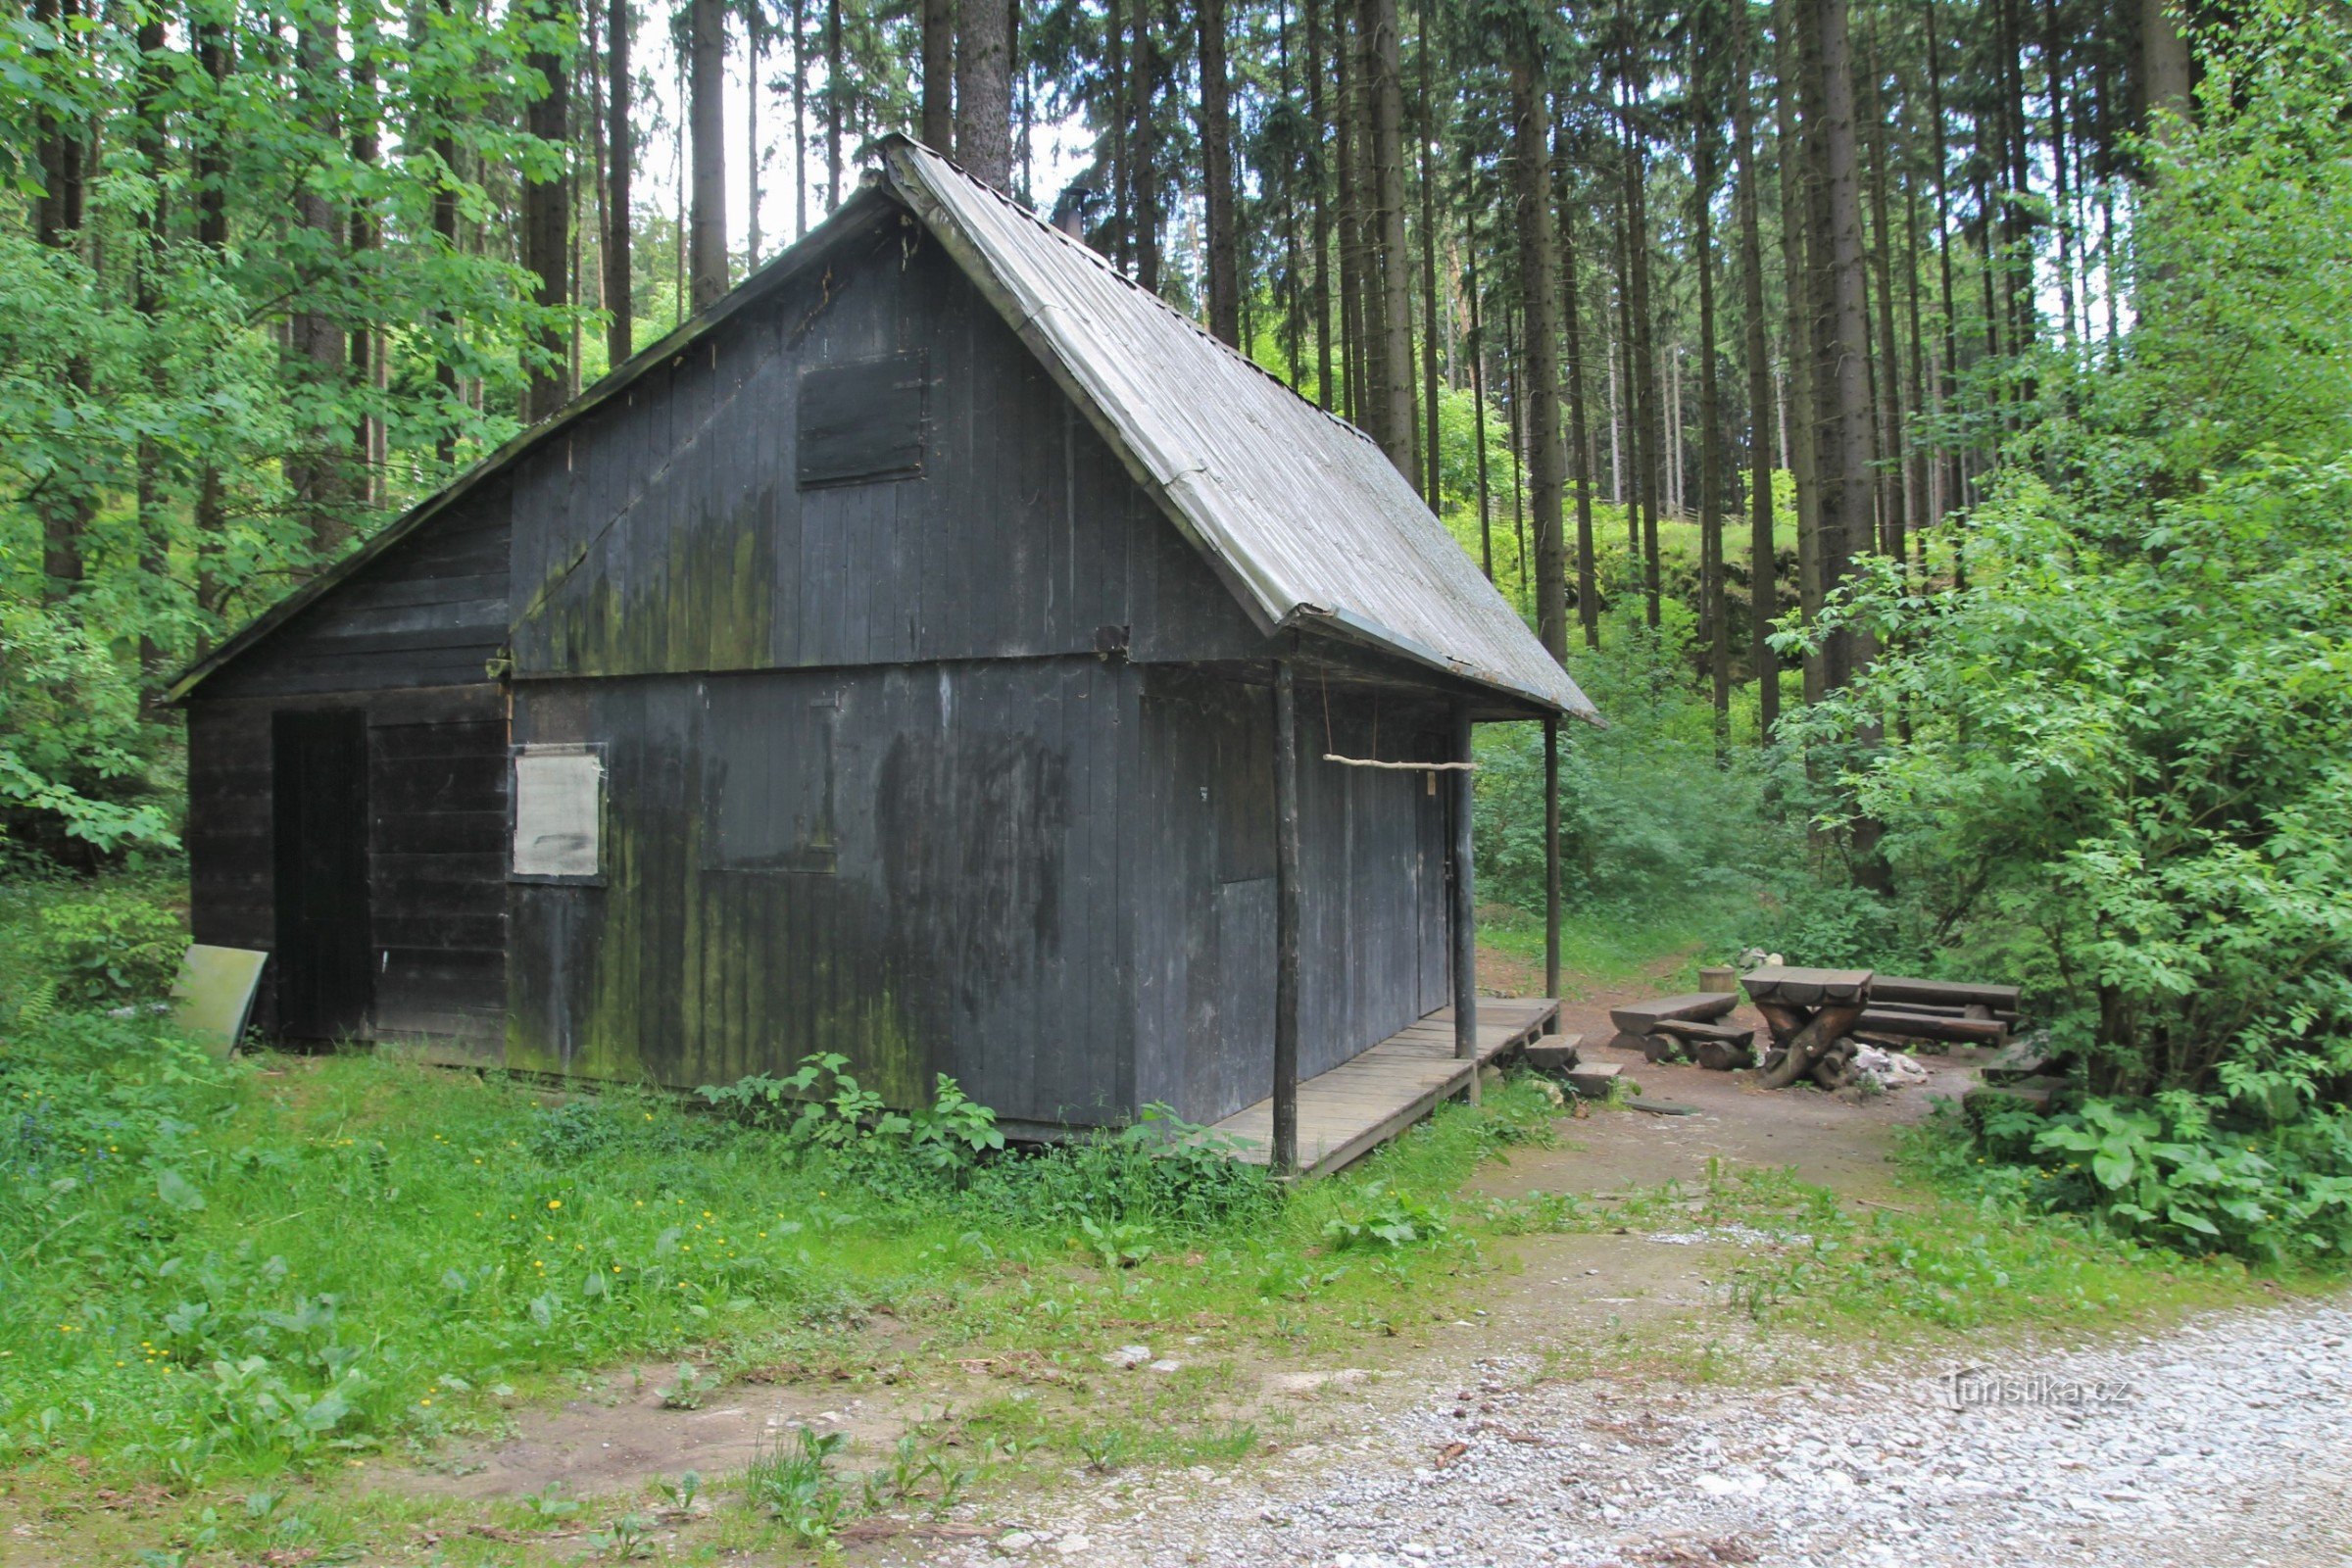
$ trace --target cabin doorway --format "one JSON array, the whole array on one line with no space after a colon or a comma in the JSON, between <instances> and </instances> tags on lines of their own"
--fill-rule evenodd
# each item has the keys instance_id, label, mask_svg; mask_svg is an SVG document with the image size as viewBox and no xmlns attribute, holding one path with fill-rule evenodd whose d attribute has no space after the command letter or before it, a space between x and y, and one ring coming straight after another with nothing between
<instances>
[{"instance_id":1,"label":"cabin doorway","mask_svg":"<svg viewBox=\"0 0 2352 1568\"><path fill-rule=\"evenodd\" d=\"M371 1005L367 720L360 710L277 712L272 725L276 991L279 1034L296 1039L336 1040L366 1033Z\"/></svg>"}]
</instances>

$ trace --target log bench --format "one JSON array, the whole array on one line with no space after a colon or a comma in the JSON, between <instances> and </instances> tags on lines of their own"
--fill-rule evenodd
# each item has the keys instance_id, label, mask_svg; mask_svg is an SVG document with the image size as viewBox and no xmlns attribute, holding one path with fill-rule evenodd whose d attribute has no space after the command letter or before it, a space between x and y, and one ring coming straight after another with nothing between
<instances>
[{"instance_id":1,"label":"log bench","mask_svg":"<svg viewBox=\"0 0 2352 1568\"><path fill-rule=\"evenodd\" d=\"M1738 993L1709 992L1657 999L1611 1008L1609 1015L1618 1032L1609 1043L1611 1048L1639 1052L1645 1051L1645 1038L1654 1032L1658 1024L1667 1021L1712 1021L1731 1011L1738 1004Z\"/></svg>"}]
</instances>

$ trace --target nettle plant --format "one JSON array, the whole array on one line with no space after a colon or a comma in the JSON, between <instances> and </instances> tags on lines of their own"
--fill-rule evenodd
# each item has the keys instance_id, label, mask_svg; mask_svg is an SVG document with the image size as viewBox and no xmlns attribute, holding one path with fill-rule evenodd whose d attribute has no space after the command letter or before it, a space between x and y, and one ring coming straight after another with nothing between
<instances>
[{"instance_id":1,"label":"nettle plant","mask_svg":"<svg viewBox=\"0 0 2352 1568\"><path fill-rule=\"evenodd\" d=\"M1005 1147L993 1110L970 1100L949 1074L937 1074L932 1105L905 1111L890 1108L881 1096L849 1073L849 1057L835 1052L807 1055L796 1070L784 1076L751 1075L725 1086L702 1086L697 1094L712 1106L751 1125L780 1131L799 1148L854 1157L904 1158L946 1177L961 1178L985 1155Z\"/></svg>"}]
</instances>

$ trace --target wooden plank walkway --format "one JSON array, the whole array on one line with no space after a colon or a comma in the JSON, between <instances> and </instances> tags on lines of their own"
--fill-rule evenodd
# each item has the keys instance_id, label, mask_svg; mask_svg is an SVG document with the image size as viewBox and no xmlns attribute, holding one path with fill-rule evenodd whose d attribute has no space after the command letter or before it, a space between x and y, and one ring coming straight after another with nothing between
<instances>
[{"instance_id":1,"label":"wooden plank walkway","mask_svg":"<svg viewBox=\"0 0 2352 1568\"><path fill-rule=\"evenodd\" d=\"M1432 1013L1341 1065L1298 1084L1298 1155L1303 1176L1329 1175L1359 1158L1429 1114L1440 1102L1468 1088L1473 1063L1454 1056L1453 1010L1449 1006ZM1479 1065L1525 1045L1543 1032L1559 1011L1556 1000L1479 998ZM1272 1102L1270 1096L1215 1124L1213 1131L1234 1141L1238 1156L1255 1164L1270 1158Z\"/></svg>"}]
</instances>

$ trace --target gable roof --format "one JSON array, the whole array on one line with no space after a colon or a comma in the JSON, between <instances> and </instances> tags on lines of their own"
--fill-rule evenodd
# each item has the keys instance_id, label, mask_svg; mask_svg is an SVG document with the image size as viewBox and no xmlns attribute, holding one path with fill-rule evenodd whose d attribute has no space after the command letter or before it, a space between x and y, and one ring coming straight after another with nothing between
<instances>
[{"instance_id":1,"label":"gable roof","mask_svg":"<svg viewBox=\"0 0 2352 1568\"><path fill-rule=\"evenodd\" d=\"M1267 628L1322 626L1566 714L1596 719L1596 710L1371 439L1313 405L1112 268L1105 259L907 137L890 134L879 143L893 186L1077 402Z\"/></svg>"},{"instance_id":2,"label":"gable roof","mask_svg":"<svg viewBox=\"0 0 2352 1568\"><path fill-rule=\"evenodd\" d=\"M1598 721L1597 711L1369 438L1305 400L1110 267L1106 261L909 138L894 134L878 142L887 175L861 188L818 227L705 311L602 378L550 419L519 433L187 668L166 696L173 702L538 445L768 296L888 207L909 208L1109 442L1131 473L1195 543L1263 629L1324 629L1554 711Z\"/></svg>"}]
</instances>

